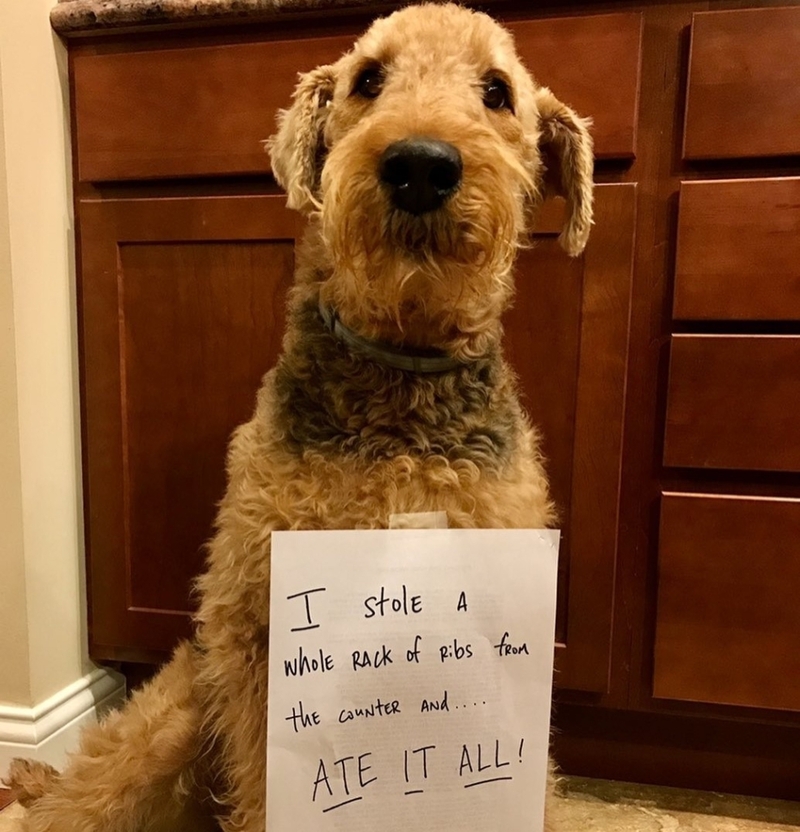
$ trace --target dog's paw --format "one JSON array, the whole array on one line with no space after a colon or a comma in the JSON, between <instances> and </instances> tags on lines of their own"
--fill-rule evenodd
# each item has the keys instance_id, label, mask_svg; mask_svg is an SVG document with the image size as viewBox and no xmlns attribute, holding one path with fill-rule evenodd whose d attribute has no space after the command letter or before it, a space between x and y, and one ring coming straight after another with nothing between
<instances>
[{"instance_id":1,"label":"dog's paw","mask_svg":"<svg viewBox=\"0 0 800 832\"><path fill-rule=\"evenodd\" d=\"M14 797L23 807L29 807L50 790L51 786L60 775L56 769L46 763L25 759L17 758L11 761L8 773L4 783L11 790Z\"/></svg>"}]
</instances>

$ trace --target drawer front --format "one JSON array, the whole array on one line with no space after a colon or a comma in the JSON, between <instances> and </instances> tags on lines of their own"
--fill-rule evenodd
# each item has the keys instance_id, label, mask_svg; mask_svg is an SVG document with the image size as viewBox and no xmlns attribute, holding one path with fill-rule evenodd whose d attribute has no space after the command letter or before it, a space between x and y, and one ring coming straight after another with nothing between
<instances>
[{"instance_id":1,"label":"drawer front","mask_svg":"<svg viewBox=\"0 0 800 832\"><path fill-rule=\"evenodd\" d=\"M677 335L672 338L668 391L664 460L666 466L800 472L800 336L747 336Z\"/></svg>"},{"instance_id":2,"label":"drawer front","mask_svg":"<svg viewBox=\"0 0 800 832\"><path fill-rule=\"evenodd\" d=\"M345 36L98 54L90 48L76 50L73 62L74 94L79 180L96 181L269 173L269 162L262 143L274 130L276 109L288 106L298 73L335 60L352 45L353 37ZM593 116L596 153L602 157L632 157L634 152L640 58L641 14L613 14L508 24L518 40L520 52L540 83L551 86L556 94L584 115ZM564 60L565 54L582 54L581 63ZM596 67L590 74L584 70L587 64Z\"/></svg>"},{"instance_id":3,"label":"drawer front","mask_svg":"<svg viewBox=\"0 0 800 832\"><path fill-rule=\"evenodd\" d=\"M686 320L800 320L800 178L685 182L681 184L674 307L674 318Z\"/></svg>"},{"instance_id":4,"label":"drawer front","mask_svg":"<svg viewBox=\"0 0 800 832\"><path fill-rule=\"evenodd\" d=\"M797 601L797 588L800 584L800 560L797 549L800 538L800 500L788 499L666 493L662 500L659 551L658 603L655 654L654 695L661 698L800 711L800 605Z\"/></svg>"},{"instance_id":5,"label":"drawer front","mask_svg":"<svg viewBox=\"0 0 800 832\"><path fill-rule=\"evenodd\" d=\"M289 104L298 71L335 60L353 43L350 36L92 55L79 53L73 63L79 177L82 182L253 173L268 173L269 160L262 141L274 132L276 110Z\"/></svg>"},{"instance_id":6,"label":"drawer front","mask_svg":"<svg viewBox=\"0 0 800 832\"><path fill-rule=\"evenodd\" d=\"M800 154L800 6L697 13L693 16L684 140L684 159L762 157Z\"/></svg>"},{"instance_id":7,"label":"drawer front","mask_svg":"<svg viewBox=\"0 0 800 832\"><path fill-rule=\"evenodd\" d=\"M538 83L551 87L557 96L583 116L592 116L596 157L601 158L630 158L635 157L641 63L642 15L638 12L509 23L520 55ZM581 55L580 61L566 59L571 55Z\"/></svg>"}]
</instances>

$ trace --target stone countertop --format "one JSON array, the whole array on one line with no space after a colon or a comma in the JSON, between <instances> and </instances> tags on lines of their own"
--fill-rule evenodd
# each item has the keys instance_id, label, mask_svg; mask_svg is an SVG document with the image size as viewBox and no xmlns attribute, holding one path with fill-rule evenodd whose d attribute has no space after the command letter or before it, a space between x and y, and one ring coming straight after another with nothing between
<instances>
[{"instance_id":1,"label":"stone countertop","mask_svg":"<svg viewBox=\"0 0 800 832\"><path fill-rule=\"evenodd\" d=\"M52 28L63 37L93 31L107 31L115 29L185 23L192 24L207 22L233 23L248 20L267 20L289 15L337 10L378 8L383 10L402 4L397 0L60 0L50 14Z\"/></svg>"}]
</instances>

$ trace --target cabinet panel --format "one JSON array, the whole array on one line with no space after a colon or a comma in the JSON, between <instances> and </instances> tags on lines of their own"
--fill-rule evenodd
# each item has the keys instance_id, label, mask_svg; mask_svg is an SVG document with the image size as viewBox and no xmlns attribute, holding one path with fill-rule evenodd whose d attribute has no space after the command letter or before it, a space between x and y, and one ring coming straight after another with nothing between
<instances>
[{"instance_id":1,"label":"cabinet panel","mask_svg":"<svg viewBox=\"0 0 800 832\"><path fill-rule=\"evenodd\" d=\"M800 7L766 8L697 13L693 15L683 154L685 159L722 158L793 155L800 153Z\"/></svg>"},{"instance_id":2,"label":"cabinet panel","mask_svg":"<svg viewBox=\"0 0 800 832\"><path fill-rule=\"evenodd\" d=\"M641 13L620 13L604 15L590 15L509 23L521 57L538 83L549 86L560 99L574 108L580 115L592 117L596 157L601 158L631 158L635 155L641 63L641 46L643 19ZM565 55L581 55L581 61L565 60ZM591 72L586 71L587 66L593 67Z\"/></svg>"},{"instance_id":3,"label":"cabinet panel","mask_svg":"<svg viewBox=\"0 0 800 832\"><path fill-rule=\"evenodd\" d=\"M595 225L584 256L570 260L557 245L555 235L560 228L553 214L540 223L536 247L523 253L517 268L517 300L505 320L506 351L521 380L523 403L543 435L543 449L562 528L557 623L557 684L562 688L603 693L609 690L612 623L617 550L623 417L636 201L634 184L597 186Z\"/></svg>"},{"instance_id":4,"label":"cabinet panel","mask_svg":"<svg viewBox=\"0 0 800 832\"><path fill-rule=\"evenodd\" d=\"M716 495L665 493L662 500L659 558L657 626L655 656L654 696L664 698L800 711L800 606L797 602L797 588L800 584L800 560L797 556L797 542L800 537L800 500Z\"/></svg>"},{"instance_id":5,"label":"cabinet panel","mask_svg":"<svg viewBox=\"0 0 800 832\"><path fill-rule=\"evenodd\" d=\"M664 462L667 466L782 471L799 471L800 465L800 336L754 336L676 335L672 340L669 377Z\"/></svg>"},{"instance_id":6,"label":"cabinet panel","mask_svg":"<svg viewBox=\"0 0 800 832\"><path fill-rule=\"evenodd\" d=\"M186 588L203 565L202 541L209 535L216 505L224 491L224 462L229 431L249 416L260 377L280 348L286 287L293 270L293 241L122 243L118 244L122 395L124 406L124 460L130 608L186 612ZM178 522L169 508L174 505L182 512Z\"/></svg>"},{"instance_id":7,"label":"cabinet panel","mask_svg":"<svg viewBox=\"0 0 800 832\"><path fill-rule=\"evenodd\" d=\"M274 132L276 110L289 105L299 71L335 60L353 44L350 36L99 54L79 52L73 58L74 100L79 180L96 181L269 172L269 159L262 142Z\"/></svg>"},{"instance_id":8,"label":"cabinet panel","mask_svg":"<svg viewBox=\"0 0 800 832\"><path fill-rule=\"evenodd\" d=\"M189 629L189 586L203 565L203 545L211 534L216 505L225 491L224 456L231 431L250 416L262 374L272 365L280 347L285 294L293 274L296 223L279 196L263 197L82 201L79 207L82 236L81 316L83 367L84 442L92 655L96 658L124 658L129 650L168 651Z\"/></svg>"},{"instance_id":9,"label":"cabinet panel","mask_svg":"<svg viewBox=\"0 0 800 832\"><path fill-rule=\"evenodd\" d=\"M793 178L685 182L681 185L674 306L674 318L688 320L800 320L800 178Z\"/></svg>"}]
</instances>

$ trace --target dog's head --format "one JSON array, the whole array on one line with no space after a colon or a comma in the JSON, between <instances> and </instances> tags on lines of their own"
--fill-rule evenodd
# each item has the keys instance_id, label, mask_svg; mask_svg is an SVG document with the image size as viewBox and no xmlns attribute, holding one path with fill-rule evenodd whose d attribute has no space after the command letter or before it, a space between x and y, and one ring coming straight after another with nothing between
<instances>
[{"instance_id":1,"label":"dog's head","mask_svg":"<svg viewBox=\"0 0 800 832\"><path fill-rule=\"evenodd\" d=\"M592 221L592 147L587 124L544 87L537 87L517 56L511 35L489 17L451 4L411 6L375 22L353 49L333 65L321 67L300 77L292 108L279 114L279 131L269 142L275 176L287 191L289 205L321 221L321 238L332 268L320 291L349 325L365 336L400 343L442 347L466 357L480 353L499 332L499 317L512 295L511 268L515 254L547 192L554 189L567 197L568 219L560 239L569 255L583 251Z\"/></svg>"}]
</instances>

